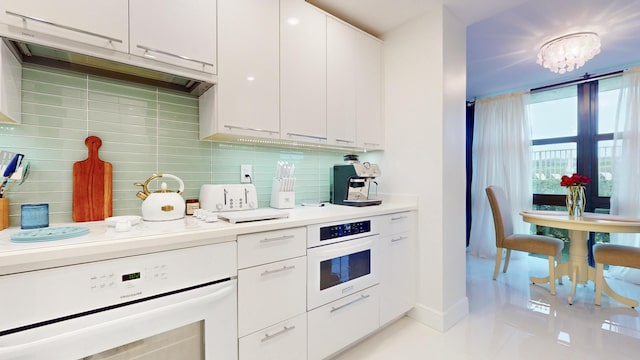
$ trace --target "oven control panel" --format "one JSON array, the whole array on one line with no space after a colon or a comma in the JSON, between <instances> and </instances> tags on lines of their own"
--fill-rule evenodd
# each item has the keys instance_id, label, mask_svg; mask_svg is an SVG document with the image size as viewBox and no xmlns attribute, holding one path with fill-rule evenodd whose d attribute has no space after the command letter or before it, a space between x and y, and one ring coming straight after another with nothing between
<instances>
[{"instance_id":1,"label":"oven control panel","mask_svg":"<svg viewBox=\"0 0 640 360\"><path fill-rule=\"evenodd\" d=\"M320 230L320 241L328 240L350 236L359 234L363 234L371 232L371 220L363 220L365 221L360 221L340 224L321 227Z\"/></svg>"}]
</instances>

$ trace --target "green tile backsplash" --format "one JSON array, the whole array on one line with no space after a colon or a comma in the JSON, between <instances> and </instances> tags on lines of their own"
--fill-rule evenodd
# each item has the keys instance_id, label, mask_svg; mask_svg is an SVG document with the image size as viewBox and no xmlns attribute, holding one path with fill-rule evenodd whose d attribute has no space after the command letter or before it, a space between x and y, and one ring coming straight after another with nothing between
<instances>
[{"instance_id":1,"label":"green tile backsplash","mask_svg":"<svg viewBox=\"0 0 640 360\"><path fill-rule=\"evenodd\" d=\"M201 184L240 183L240 164L252 164L260 207L269 206L272 178L278 161L283 160L295 164L297 177L296 202L329 200L330 167L342 161L343 152L301 150L198 141L198 98L186 94L73 72L26 64L23 68L22 101L22 124L0 124L0 149L23 153L32 165L27 182L13 188L8 196L11 202L10 220L12 226L20 226L20 205L27 203L49 203L51 223L71 222L72 176L73 163L87 158L87 149L83 142L88 135L101 137L100 158L113 164L113 215L140 214L141 201L135 195L139 188L133 182L141 182L157 172L174 174L184 180L185 186L184 198L197 198ZM169 188L175 190L178 185L168 178Z\"/></svg>"}]
</instances>

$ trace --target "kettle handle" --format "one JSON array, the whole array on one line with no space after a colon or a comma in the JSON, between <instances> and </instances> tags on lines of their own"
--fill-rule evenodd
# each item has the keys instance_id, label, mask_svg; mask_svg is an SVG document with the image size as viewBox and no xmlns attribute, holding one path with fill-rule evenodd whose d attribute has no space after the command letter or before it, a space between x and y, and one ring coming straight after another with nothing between
<instances>
[{"instance_id":1,"label":"kettle handle","mask_svg":"<svg viewBox=\"0 0 640 360\"><path fill-rule=\"evenodd\" d=\"M162 177L171 178L175 180L179 183L179 188L177 192L178 194L182 194L184 190L184 184L183 180L176 176L171 174L158 174L158 177Z\"/></svg>"},{"instance_id":2,"label":"kettle handle","mask_svg":"<svg viewBox=\"0 0 640 360\"><path fill-rule=\"evenodd\" d=\"M143 184L136 183L135 185L139 185L138 186L142 185L143 187L143 191L142 195L144 198L141 197L140 192L138 195L143 201L146 196L150 195L148 188L149 183L155 179L163 177L171 178L175 180L179 183L179 189L177 192L178 194L182 194L184 190L184 182L178 177L174 175L170 174L153 174L153 176L152 176L146 180Z\"/></svg>"}]
</instances>

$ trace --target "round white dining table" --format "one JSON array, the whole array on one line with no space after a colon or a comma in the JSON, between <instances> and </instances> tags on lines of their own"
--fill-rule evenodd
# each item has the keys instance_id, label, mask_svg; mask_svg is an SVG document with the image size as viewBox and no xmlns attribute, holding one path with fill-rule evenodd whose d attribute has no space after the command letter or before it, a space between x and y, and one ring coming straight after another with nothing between
<instances>
[{"instance_id":1,"label":"round white dining table","mask_svg":"<svg viewBox=\"0 0 640 360\"><path fill-rule=\"evenodd\" d=\"M585 284L589 281L595 282L596 276L595 268L588 265L588 256L587 241L589 232L620 233L640 233L640 219L625 218L619 216L585 212L582 217L569 216L566 211L524 210L520 214L525 222L537 225L569 230L569 262L558 262L555 272L557 277L568 275L572 283L571 293L568 299L569 304L573 303L577 283ZM622 297L606 286L605 291L609 296L617 299Z\"/></svg>"}]
</instances>

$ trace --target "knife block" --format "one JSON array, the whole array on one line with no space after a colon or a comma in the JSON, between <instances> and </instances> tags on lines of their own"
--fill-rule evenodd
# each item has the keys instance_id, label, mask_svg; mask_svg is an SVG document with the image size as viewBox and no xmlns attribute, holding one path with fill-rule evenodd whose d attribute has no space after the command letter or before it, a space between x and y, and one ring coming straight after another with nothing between
<instances>
[{"instance_id":1,"label":"knife block","mask_svg":"<svg viewBox=\"0 0 640 360\"><path fill-rule=\"evenodd\" d=\"M278 209L287 209L294 208L295 204L295 191L283 191L282 188L281 179L273 179L271 196L270 207Z\"/></svg>"},{"instance_id":2,"label":"knife block","mask_svg":"<svg viewBox=\"0 0 640 360\"><path fill-rule=\"evenodd\" d=\"M7 198L0 198L0 231L9 227L9 214L10 206L9 199Z\"/></svg>"}]
</instances>

